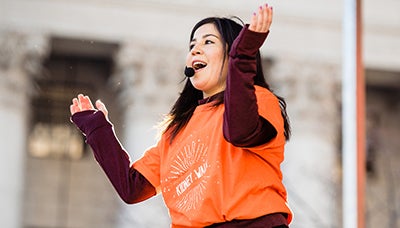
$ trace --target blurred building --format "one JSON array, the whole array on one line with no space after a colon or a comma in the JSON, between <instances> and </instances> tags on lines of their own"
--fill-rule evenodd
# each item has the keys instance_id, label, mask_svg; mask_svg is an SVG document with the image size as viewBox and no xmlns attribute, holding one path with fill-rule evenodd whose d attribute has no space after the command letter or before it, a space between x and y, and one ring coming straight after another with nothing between
<instances>
[{"instance_id":1,"label":"blurred building","mask_svg":"<svg viewBox=\"0 0 400 228\"><path fill-rule=\"evenodd\" d=\"M126 205L120 200L93 157L82 136L69 121L69 101L79 93L87 94L93 99L102 99L107 105L118 136L134 160L140 157L147 147L155 143L157 131L155 127L176 99L182 85L184 61L187 51L191 27L199 20L208 16L224 16L237 15L247 22L252 12L264 1L251 1L133 0L52 1L48 0L0 0L0 145L2 157L0 161L0 227L53 228L120 227L170 227L168 213L160 196L136 205ZM299 2L270 0L270 4L274 6L274 20L269 37L262 50L268 80L276 93L286 98L293 131L292 139L287 145L286 159L283 165L284 180L289 192L289 202L296 216L291 227L341 227L341 84L343 3L339 1L321 1L311 0ZM400 227L400 218L400 143L398 139L400 132L400 13L400 1L384 0L378 3L366 0L363 2L364 18L364 55L367 84L367 154L366 221L367 227Z\"/></svg>"}]
</instances>

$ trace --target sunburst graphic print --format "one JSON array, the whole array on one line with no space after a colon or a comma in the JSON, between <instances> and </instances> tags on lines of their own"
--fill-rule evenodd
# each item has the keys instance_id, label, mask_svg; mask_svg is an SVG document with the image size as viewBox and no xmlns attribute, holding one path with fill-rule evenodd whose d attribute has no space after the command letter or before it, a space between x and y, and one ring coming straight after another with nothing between
<instances>
[{"instance_id":1,"label":"sunburst graphic print","mask_svg":"<svg viewBox=\"0 0 400 228\"><path fill-rule=\"evenodd\" d=\"M171 164L168 179L168 181L171 185L167 188L173 195L175 206L178 210L186 212L192 210L196 210L198 206L203 200L203 195L210 177L207 174L207 170L209 169L209 165L207 161L207 146L199 140L193 141L189 144L185 146L179 151Z\"/></svg>"}]
</instances>

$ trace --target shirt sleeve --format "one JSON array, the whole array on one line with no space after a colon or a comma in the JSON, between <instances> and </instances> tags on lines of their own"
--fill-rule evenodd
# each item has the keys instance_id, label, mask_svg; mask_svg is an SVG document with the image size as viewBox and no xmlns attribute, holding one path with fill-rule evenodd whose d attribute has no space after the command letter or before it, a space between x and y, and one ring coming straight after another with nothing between
<instances>
[{"instance_id":1,"label":"shirt sleeve","mask_svg":"<svg viewBox=\"0 0 400 228\"><path fill-rule=\"evenodd\" d=\"M131 166L131 161L129 156L121 145L114 132L113 126L105 117L101 111L91 110L76 113L71 117L71 121L79 128L86 137L86 142L91 146L95 158L104 171L121 198L121 199L127 203L135 203L140 202L155 195L156 193L155 189L147 179L139 172Z\"/></svg>"},{"instance_id":2,"label":"shirt sleeve","mask_svg":"<svg viewBox=\"0 0 400 228\"><path fill-rule=\"evenodd\" d=\"M254 79L257 72L257 66L256 57L259 49L264 42L269 32L265 33L259 33L248 30L247 24L242 30L232 45L230 53L229 66L227 81L224 100L225 108L223 129L224 137L235 146L247 147L258 146L267 143L277 135L277 131L270 122L259 114L254 84Z\"/></svg>"}]
</instances>

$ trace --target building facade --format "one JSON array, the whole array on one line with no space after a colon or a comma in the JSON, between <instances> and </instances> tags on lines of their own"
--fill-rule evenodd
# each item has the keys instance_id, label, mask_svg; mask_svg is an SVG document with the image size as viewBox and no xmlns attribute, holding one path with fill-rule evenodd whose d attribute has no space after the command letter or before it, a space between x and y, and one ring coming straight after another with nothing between
<instances>
[{"instance_id":1,"label":"building facade","mask_svg":"<svg viewBox=\"0 0 400 228\"><path fill-rule=\"evenodd\" d=\"M95 161L82 136L69 121L69 101L79 93L89 94L93 99L102 99L107 105L118 136L133 160L138 159L148 147L156 142L157 131L154 127L169 110L182 87L184 61L187 51L191 27L199 20L208 16L238 16L247 22L252 12L264 1L213 1L173 0L167 2L159 0L94 0L88 1L0 0L0 131L3 159L0 159L0 202L0 222L3 227L169 227L170 220L160 195L137 205L124 205ZM269 37L261 50L268 82L276 93L286 98L293 134L292 139L288 142L285 161L282 166L289 195L289 203L295 214L292 227L341 227L341 86L343 2L309 0L305 2L272 1L267 2L274 6L274 20ZM367 152L366 221L367 227L395 227L400 225L399 154L400 145L398 141L400 104L400 17L396 10L400 8L400 3L393 0L384 0L377 5L369 0L363 2L364 22L364 57L366 70L367 112Z\"/></svg>"}]
</instances>

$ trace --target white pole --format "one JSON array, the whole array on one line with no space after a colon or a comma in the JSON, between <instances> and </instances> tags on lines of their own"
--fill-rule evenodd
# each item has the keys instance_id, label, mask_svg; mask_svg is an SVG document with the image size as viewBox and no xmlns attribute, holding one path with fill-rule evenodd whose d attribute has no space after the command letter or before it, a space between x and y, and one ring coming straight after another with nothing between
<instances>
[{"instance_id":1,"label":"white pole","mask_svg":"<svg viewBox=\"0 0 400 228\"><path fill-rule=\"evenodd\" d=\"M344 0L343 34L343 48L342 97L342 128L343 152L342 151L343 166L343 228L357 228L358 213L357 212L357 147L357 113L356 109L357 105L356 94L356 75L357 65L356 61L357 41L356 37L357 33L356 6L357 8L356 0Z\"/></svg>"}]
</instances>

